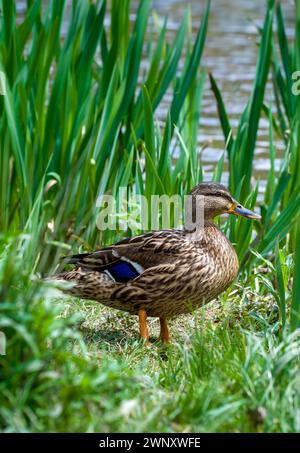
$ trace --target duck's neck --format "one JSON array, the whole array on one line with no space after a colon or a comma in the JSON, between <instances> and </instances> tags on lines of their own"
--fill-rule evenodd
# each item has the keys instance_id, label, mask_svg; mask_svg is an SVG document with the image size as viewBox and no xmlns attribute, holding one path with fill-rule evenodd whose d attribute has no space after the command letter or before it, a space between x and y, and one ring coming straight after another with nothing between
<instances>
[{"instance_id":1,"label":"duck's neck","mask_svg":"<svg viewBox=\"0 0 300 453\"><path fill-rule=\"evenodd\" d=\"M223 234L218 227L213 221L212 219L204 219L204 221L203 225L194 227L193 229L184 228L185 234L193 241L198 241L203 239L203 235L206 234L208 229L216 230L221 234Z\"/></svg>"}]
</instances>

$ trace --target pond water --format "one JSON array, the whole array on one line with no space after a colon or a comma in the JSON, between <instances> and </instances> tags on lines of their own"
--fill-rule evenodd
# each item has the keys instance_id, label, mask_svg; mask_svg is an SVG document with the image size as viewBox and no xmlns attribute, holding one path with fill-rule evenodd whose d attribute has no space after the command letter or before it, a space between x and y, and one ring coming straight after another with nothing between
<instances>
[{"instance_id":1,"label":"pond water","mask_svg":"<svg viewBox=\"0 0 300 453\"><path fill-rule=\"evenodd\" d=\"M258 38L257 27L262 25L265 13L265 0L212 0L211 7L208 32L202 64L205 69L213 74L222 93L233 128L237 126L238 120L250 95L255 74ZM199 139L199 149L203 149L202 156L206 179L210 179L214 166L224 151L224 141L218 118L215 99L211 91L207 80L203 97ZM195 34L200 23L206 4L206 0L153 0L153 7L160 17L168 16L168 34L170 40L174 36L182 19L185 10L189 6L191 10L192 24ZM261 180L260 191L264 191L264 181L269 167L268 150L268 122L262 118L260 122L255 154L254 167L254 172ZM293 35L294 0L282 0L282 7L288 26L287 30L289 36ZM170 99L167 95L155 115L161 119L165 119ZM16 4L19 16L23 14L27 2L18 0ZM278 169L283 147L281 142L277 140L276 145L278 151L276 163ZM268 103L272 100L272 91L270 83L265 97ZM132 0L133 19L138 4L138 0ZM226 183L227 176L225 171L223 183Z\"/></svg>"}]
</instances>

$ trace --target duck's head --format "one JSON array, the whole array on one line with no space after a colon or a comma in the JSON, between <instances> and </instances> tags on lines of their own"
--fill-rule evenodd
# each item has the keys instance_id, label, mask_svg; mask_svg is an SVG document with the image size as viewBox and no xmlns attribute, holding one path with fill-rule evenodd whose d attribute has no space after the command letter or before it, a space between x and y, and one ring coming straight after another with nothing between
<instances>
[{"instance_id":1,"label":"duck's head","mask_svg":"<svg viewBox=\"0 0 300 453\"><path fill-rule=\"evenodd\" d=\"M245 217L251 219L260 219L261 216L250 210L242 206L239 202L235 200L227 189L221 184L210 182L204 182L197 185L190 193L193 198L193 212L195 207L200 203L204 217L204 220L208 220L225 213Z\"/></svg>"}]
</instances>

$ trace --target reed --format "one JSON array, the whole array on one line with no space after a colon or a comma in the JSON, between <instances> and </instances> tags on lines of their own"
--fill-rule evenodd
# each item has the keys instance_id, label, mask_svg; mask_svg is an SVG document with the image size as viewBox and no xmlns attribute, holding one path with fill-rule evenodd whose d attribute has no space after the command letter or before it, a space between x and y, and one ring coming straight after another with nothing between
<instances>
[{"instance_id":1,"label":"reed","mask_svg":"<svg viewBox=\"0 0 300 453\"><path fill-rule=\"evenodd\" d=\"M180 160L176 170L172 168L169 149L176 124L180 132L186 127L181 115L199 101L203 84L199 71L207 27L209 3L194 43L190 37L188 12L184 17L173 42L169 44L166 38L166 21L162 26L148 25L151 0L140 2L134 24L129 23L129 2L112 1L109 30L104 25L104 18L107 14L105 2L91 3L84 0L73 2L68 21L65 15L66 1L50 1L44 11L40 0L29 2L22 22L17 24L14 2L2 2L2 11L0 37L0 68L6 76L7 95L0 98L1 119L0 124L1 167L0 228L5 231L34 233L35 237L49 245L48 267L56 257L53 244L70 242L70 238L80 237L90 247L100 240L104 242L113 239L108 235L99 239L95 219L97 214L96 201L99 195L106 192L116 195L119 184L132 188L137 177L143 182L138 188L148 196L164 189L167 193L191 186L190 177L186 178L188 161L196 160L195 140L188 157ZM173 96L161 143L154 115L167 90L172 90ZM180 72L179 64L184 48L188 49ZM148 62L148 70L141 68L142 58ZM191 127L197 130L197 123L190 118ZM195 89L197 94L195 100L192 95ZM154 35L157 44L151 43ZM154 166L156 177L152 178Z\"/></svg>"},{"instance_id":2,"label":"reed","mask_svg":"<svg viewBox=\"0 0 300 453\"><path fill-rule=\"evenodd\" d=\"M212 74L210 76L211 87L217 102L220 121L223 130L229 164L231 190L235 193L252 208L256 203L258 182L253 184L253 158L255 151L255 141L260 117L264 113L269 121L269 153L270 169L265 194L264 201L260 206L262 217L254 236L254 226L243 220L230 219L228 226L232 242L236 242L238 253L243 266L249 266L258 257L249 253L250 248L256 248L261 255L267 257L274 254L276 242L280 240L281 248L287 240L291 252L298 253L299 242L296 238L296 226L299 221L300 200L299 189L299 114L300 98L292 93L292 74L296 70L298 62L299 46L297 39L299 35L299 20L296 20L295 42L289 47L286 35L280 2L268 1L266 17L260 35L260 40L255 79L251 96L241 117L236 133L233 132L220 91ZM270 71L272 75L276 104L276 114L272 114L272 109L264 103L266 85ZM275 132L284 141L286 146L279 172L275 173L274 166L277 153L274 144L274 136ZM276 33L271 29L276 15ZM299 17L299 4L297 1L296 16Z\"/></svg>"}]
</instances>

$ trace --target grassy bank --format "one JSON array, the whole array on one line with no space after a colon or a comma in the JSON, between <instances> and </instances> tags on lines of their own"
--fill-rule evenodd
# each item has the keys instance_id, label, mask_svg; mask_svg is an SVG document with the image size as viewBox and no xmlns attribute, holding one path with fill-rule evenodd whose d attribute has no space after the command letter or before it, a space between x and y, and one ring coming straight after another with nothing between
<instances>
[{"instance_id":1,"label":"grassy bank","mask_svg":"<svg viewBox=\"0 0 300 453\"><path fill-rule=\"evenodd\" d=\"M2 429L9 431L154 431L172 432L223 431L245 432L250 431L299 431L299 333L283 334L281 329L275 289L270 282L276 278L274 271L263 269L232 288L216 302L190 316L181 316L170 324L175 343L165 348L154 343L151 348L144 348L138 339L136 318L125 314L111 311L93 302L83 301L61 296L24 272L22 260L15 256L0 271L7 295L1 305L0 328L7 333L8 341L7 357L1 357L1 400L0 417ZM154 338L158 332L157 320L151 320L150 328Z\"/></svg>"}]
</instances>

